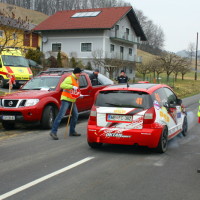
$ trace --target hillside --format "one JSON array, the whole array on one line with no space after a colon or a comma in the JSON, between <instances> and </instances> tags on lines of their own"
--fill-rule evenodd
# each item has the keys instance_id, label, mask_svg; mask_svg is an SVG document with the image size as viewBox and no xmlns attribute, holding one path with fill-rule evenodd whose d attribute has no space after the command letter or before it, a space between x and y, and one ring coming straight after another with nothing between
<instances>
[{"instance_id":1,"label":"hillside","mask_svg":"<svg viewBox=\"0 0 200 200\"><path fill-rule=\"evenodd\" d=\"M148 61L153 59L157 57L156 56L147 52L143 51L139 49L137 51L137 55L140 56L142 56L142 61L144 62L148 62Z\"/></svg>"},{"instance_id":2,"label":"hillside","mask_svg":"<svg viewBox=\"0 0 200 200\"><path fill-rule=\"evenodd\" d=\"M13 12L16 16L16 18L21 17L19 18L25 19L26 17L27 16L30 21L34 24L38 24L45 20L47 17L48 19L48 15L46 15L43 13L37 11L31 10L16 6L4 3L0 3L0 10L4 10L8 13L9 13Z\"/></svg>"}]
</instances>

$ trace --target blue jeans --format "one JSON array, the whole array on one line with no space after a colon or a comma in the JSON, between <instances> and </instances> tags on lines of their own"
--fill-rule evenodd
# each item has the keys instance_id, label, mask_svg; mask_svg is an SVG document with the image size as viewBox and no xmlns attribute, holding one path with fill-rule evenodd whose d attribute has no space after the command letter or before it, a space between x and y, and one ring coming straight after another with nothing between
<instances>
[{"instance_id":1,"label":"blue jeans","mask_svg":"<svg viewBox=\"0 0 200 200\"><path fill-rule=\"evenodd\" d=\"M71 108L72 102L67 101L63 100L61 101L61 105L58 115L56 117L52 127L51 131L53 134L57 134L57 131L59 126L62 119L65 115L68 108L70 107L71 110ZM77 108L76 103L73 103L73 109L71 115L70 123L70 127L69 134L71 134L75 133L75 128L78 118L78 112Z\"/></svg>"}]
</instances>

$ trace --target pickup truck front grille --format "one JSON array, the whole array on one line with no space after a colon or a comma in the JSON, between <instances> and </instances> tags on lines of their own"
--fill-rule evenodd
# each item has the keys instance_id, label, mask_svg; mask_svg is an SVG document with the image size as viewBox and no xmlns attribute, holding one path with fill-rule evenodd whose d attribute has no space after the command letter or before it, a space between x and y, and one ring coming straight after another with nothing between
<instances>
[{"instance_id":1,"label":"pickup truck front grille","mask_svg":"<svg viewBox=\"0 0 200 200\"><path fill-rule=\"evenodd\" d=\"M26 100L23 99L17 100L8 99L10 100L3 99L5 100L2 100L2 107L9 108L16 108L21 107L25 105Z\"/></svg>"}]
</instances>

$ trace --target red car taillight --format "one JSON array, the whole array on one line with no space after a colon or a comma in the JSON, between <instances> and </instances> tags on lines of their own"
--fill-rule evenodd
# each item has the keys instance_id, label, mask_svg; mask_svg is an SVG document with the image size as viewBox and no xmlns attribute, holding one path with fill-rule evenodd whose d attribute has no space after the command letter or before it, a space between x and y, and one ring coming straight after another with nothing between
<instances>
[{"instance_id":1,"label":"red car taillight","mask_svg":"<svg viewBox=\"0 0 200 200\"><path fill-rule=\"evenodd\" d=\"M156 116L155 110L154 107L150 107L152 108L148 109L144 115L143 123L146 124L150 124L154 123Z\"/></svg>"},{"instance_id":2,"label":"red car taillight","mask_svg":"<svg viewBox=\"0 0 200 200\"><path fill-rule=\"evenodd\" d=\"M89 119L88 124L91 125L96 125L97 113L96 108L94 105L91 110Z\"/></svg>"}]
</instances>

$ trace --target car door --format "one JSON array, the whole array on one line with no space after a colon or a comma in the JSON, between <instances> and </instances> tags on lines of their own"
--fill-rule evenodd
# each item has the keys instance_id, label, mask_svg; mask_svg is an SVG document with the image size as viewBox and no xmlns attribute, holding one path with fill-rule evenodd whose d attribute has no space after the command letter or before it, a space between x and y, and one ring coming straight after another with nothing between
<instances>
[{"instance_id":1,"label":"car door","mask_svg":"<svg viewBox=\"0 0 200 200\"><path fill-rule=\"evenodd\" d=\"M88 80L85 74L83 74L80 76L79 83L82 96L83 95L85 95L81 98L78 98L77 101L77 107L79 112L87 110L90 110L91 108L92 102L93 104L92 99L91 92L92 88L88 81Z\"/></svg>"},{"instance_id":2,"label":"car door","mask_svg":"<svg viewBox=\"0 0 200 200\"><path fill-rule=\"evenodd\" d=\"M170 89L165 87L166 88L163 88L165 92L167 97L168 111L169 116L173 119L174 123L170 128L169 135L172 134L172 135L175 134L181 130L183 121L183 117L181 109L181 105L178 105L178 102L177 97L174 92Z\"/></svg>"},{"instance_id":3,"label":"car door","mask_svg":"<svg viewBox=\"0 0 200 200\"><path fill-rule=\"evenodd\" d=\"M167 127L170 127L175 125L174 122L169 115L167 108L165 106L167 103L167 96L163 88L160 88L158 89L152 93L153 104L155 109L156 115L156 122L158 122L160 124L167 125Z\"/></svg>"}]
</instances>

